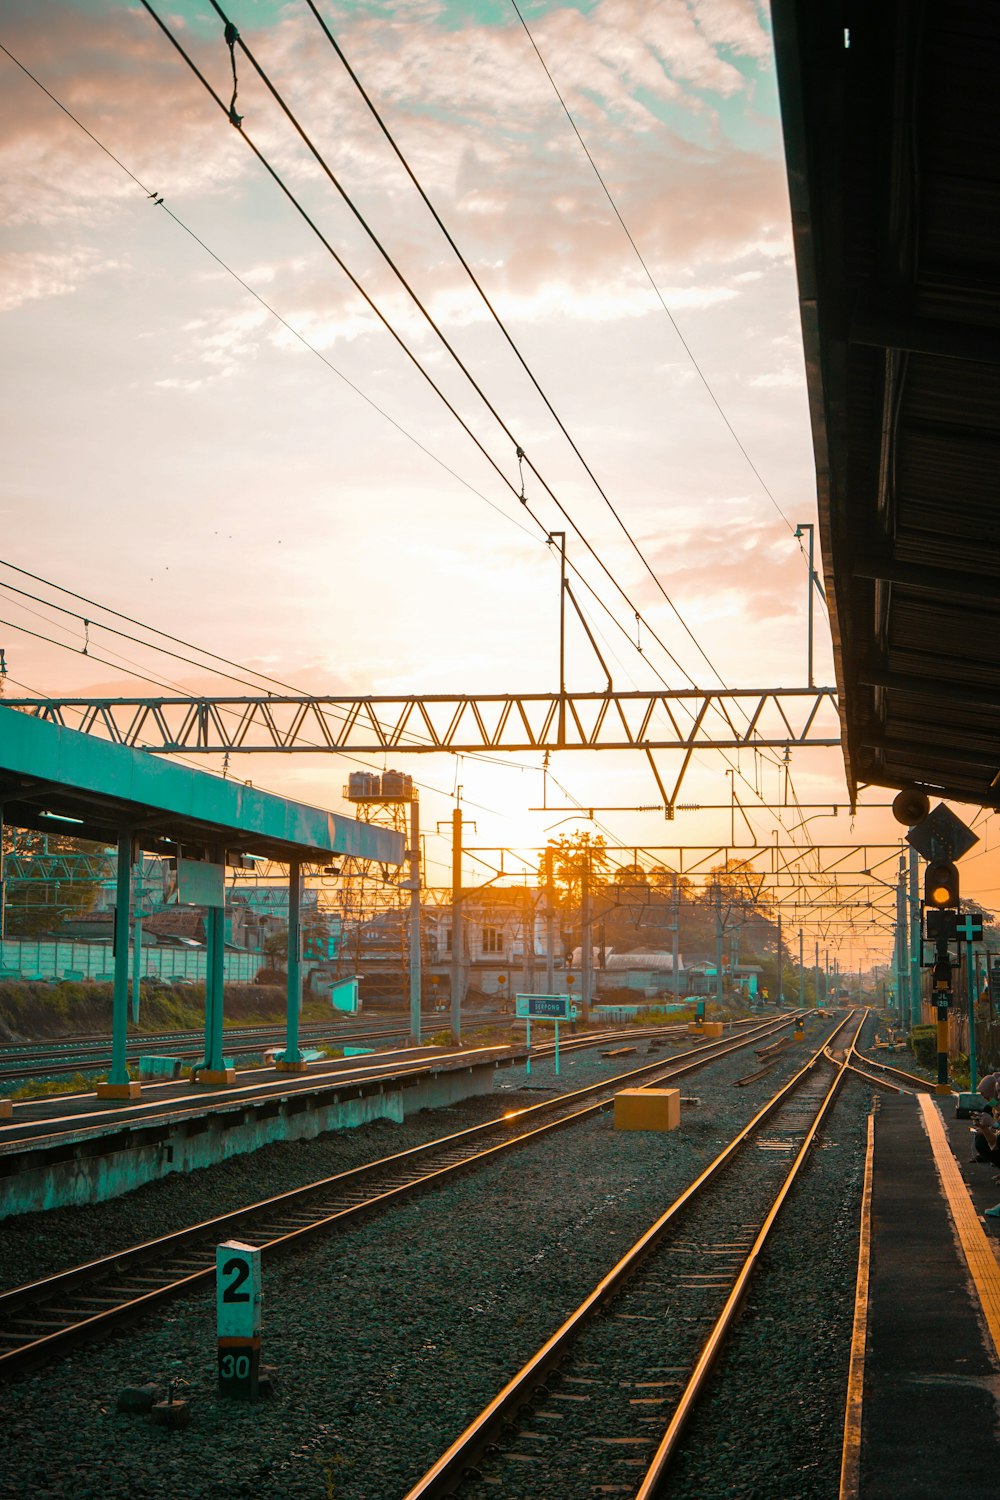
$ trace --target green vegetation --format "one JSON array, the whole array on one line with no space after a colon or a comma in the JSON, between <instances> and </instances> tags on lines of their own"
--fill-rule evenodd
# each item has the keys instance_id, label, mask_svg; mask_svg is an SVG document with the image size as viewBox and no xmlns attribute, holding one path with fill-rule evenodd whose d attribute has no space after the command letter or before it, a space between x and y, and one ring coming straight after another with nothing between
<instances>
[{"instance_id":1,"label":"green vegetation","mask_svg":"<svg viewBox=\"0 0 1000 1500\"><path fill-rule=\"evenodd\" d=\"M937 1060L937 1030L934 1024L915 1026L911 1029L909 1042L911 1050L916 1061L929 1070L934 1070Z\"/></svg>"},{"instance_id":2,"label":"green vegetation","mask_svg":"<svg viewBox=\"0 0 1000 1500\"><path fill-rule=\"evenodd\" d=\"M12 982L0 984L0 1038L54 1038L77 1035L110 1035L113 991L110 984L76 982L48 983ZM173 1030L197 1030L204 1026L204 985L191 985L155 987L142 983L139 1025L128 1024L130 1036ZM225 1027L238 1027L282 1021L288 1003L284 989L247 984L225 986ZM322 1022L330 1019L330 1006L322 1001L307 1001L303 1010L303 1020Z\"/></svg>"},{"instance_id":3,"label":"green vegetation","mask_svg":"<svg viewBox=\"0 0 1000 1500\"><path fill-rule=\"evenodd\" d=\"M47 1081L31 1080L25 1082L12 1091L8 1097L15 1101L28 1100L63 1094L72 1094L93 1091L97 1083L104 1080L106 1074L86 1074L78 1072L71 1076Z\"/></svg>"}]
</instances>

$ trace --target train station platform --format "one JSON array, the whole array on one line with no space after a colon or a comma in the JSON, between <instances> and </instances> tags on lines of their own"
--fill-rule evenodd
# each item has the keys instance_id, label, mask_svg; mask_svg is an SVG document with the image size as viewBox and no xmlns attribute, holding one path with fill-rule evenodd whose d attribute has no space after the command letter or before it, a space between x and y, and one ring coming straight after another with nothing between
<instances>
[{"instance_id":1,"label":"train station platform","mask_svg":"<svg viewBox=\"0 0 1000 1500\"><path fill-rule=\"evenodd\" d=\"M194 1088L186 1079L145 1085L142 1100L109 1104L90 1093L30 1100L16 1105L12 1119L0 1123L0 1218L49 1208L100 1202L175 1172L195 1170L278 1141L305 1139L383 1118L398 1122L421 1109L443 1107L492 1090L496 1070L516 1061L510 1047L494 1046L451 1052L421 1047L311 1063L304 1074L290 1074L266 1066L239 1072L235 1086Z\"/></svg>"},{"instance_id":2,"label":"train station platform","mask_svg":"<svg viewBox=\"0 0 1000 1500\"><path fill-rule=\"evenodd\" d=\"M870 1228L870 1258L867 1285L867 1327L855 1325L855 1404L849 1399L842 1500L937 1500L948 1494L980 1497L997 1492L997 1435L1000 1419L1000 1221L982 1216L1000 1201L1000 1185L991 1166L972 1163L971 1121L955 1119L955 1098L905 1095L879 1097L870 1158L870 1212L862 1212ZM865 1300L859 1281L858 1306L864 1321Z\"/></svg>"}]
</instances>

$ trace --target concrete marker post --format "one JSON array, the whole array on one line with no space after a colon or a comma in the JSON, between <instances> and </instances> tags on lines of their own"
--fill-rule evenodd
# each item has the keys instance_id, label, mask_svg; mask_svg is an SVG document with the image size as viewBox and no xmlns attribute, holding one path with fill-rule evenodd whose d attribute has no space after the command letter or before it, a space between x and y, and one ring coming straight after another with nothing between
<instances>
[{"instance_id":1,"label":"concrete marker post","mask_svg":"<svg viewBox=\"0 0 1000 1500\"><path fill-rule=\"evenodd\" d=\"M260 1356L262 1287L260 1250L232 1239L216 1247L216 1301L218 1356L218 1387L220 1395L254 1402L258 1396Z\"/></svg>"}]
</instances>

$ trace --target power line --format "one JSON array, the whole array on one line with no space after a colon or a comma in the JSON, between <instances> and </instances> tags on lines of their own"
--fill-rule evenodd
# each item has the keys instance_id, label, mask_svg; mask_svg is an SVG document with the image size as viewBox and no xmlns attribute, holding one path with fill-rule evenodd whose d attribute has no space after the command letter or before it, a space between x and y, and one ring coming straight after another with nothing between
<instances>
[{"instance_id":1,"label":"power line","mask_svg":"<svg viewBox=\"0 0 1000 1500\"><path fill-rule=\"evenodd\" d=\"M67 614L87 625L116 634L156 652L174 657L182 662L204 670L204 664L169 651L153 642L116 630L100 621L91 619L43 597L15 587L0 580L0 589L8 590L43 606ZM115 653L120 659L118 663L96 656L88 649L84 650L73 643L59 641L32 631L15 622L0 621L0 623L77 654L86 655L88 659L122 672L121 662L136 670L134 675L138 675L140 679L160 687L169 687L183 694L184 688L176 683L155 678L144 674L139 663ZM145 623L123 615L107 606L77 594L50 580L29 572L1 558L0 565L37 580L46 587L68 594L89 604L95 609L126 619L141 629L157 634L163 634ZM488 764L523 771L537 771L538 767L485 754L473 757L478 764ZM240 664L195 645L191 645L191 649L242 670ZM371 768L376 768L373 763L345 752L341 752L342 758L356 764ZM272 678L266 678L275 685L294 694L299 691L296 685ZM417 786L446 798L450 795L440 788L416 781ZM19 606L49 624L57 623L25 605ZM483 804L470 802L481 810L500 815L498 810ZM210 669L221 675L254 687L244 678L233 677L227 673L218 673L216 669ZM48 698L48 694L41 693L36 695ZM325 748L317 743L317 751ZM168 635L167 639L178 639Z\"/></svg>"},{"instance_id":2,"label":"power line","mask_svg":"<svg viewBox=\"0 0 1000 1500\"><path fill-rule=\"evenodd\" d=\"M557 497L533 463L516 442L514 436L400 270L380 240L350 197L289 106L232 24L229 22L217 0L209 0L218 17L224 22L226 40L232 54L237 43L273 98L335 189L510 441L515 444L519 461L524 460L566 520L633 611L637 622L643 619L621 586ZM725 686L722 675L710 660L647 562L621 518L588 466L532 375L530 376L550 411L652 578L689 636L711 669ZM517 350L448 232L418 183L383 122L362 88L367 104L379 121L381 127L495 318L513 348ZM360 89L362 86L313 6L307 0L327 36ZM694 680L669 651L655 632L650 632L669 658L693 686ZM232 105L227 113L231 122L247 140L259 158L260 155L242 130L242 117L234 116ZM197 68L165 27L163 29L200 78ZM146 0L142 0L147 10L158 20L152 7ZM205 86L222 109L222 103L206 83ZM523 489L520 497L522 504L526 504ZM235 64L234 64L234 79L235 79Z\"/></svg>"},{"instance_id":3,"label":"power line","mask_svg":"<svg viewBox=\"0 0 1000 1500\"><path fill-rule=\"evenodd\" d=\"M138 177L1 42L0 50L112 161L185 233L297 340L370 407L393 426L404 437L452 477L532 539L534 535L512 516L497 505L424 444L351 380L220 256L166 203L161 195L148 189Z\"/></svg>"},{"instance_id":4,"label":"power line","mask_svg":"<svg viewBox=\"0 0 1000 1500\"><path fill-rule=\"evenodd\" d=\"M171 219L182 229L245 289L252 296L289 331L326 364L328 368L347 384L370 405L394 425L400 431L431 457L442 467L493 508L503 515L527 535L531 535L528 530L507 513L503 511L478 490L422 445L398 423L350 381L319 351L312 345L265 300L251 287L192 230L164 202L162 196L148 189L142 181L86 126L17 58L0 42L0 48L10 59L60 110L64 114L106 155L151 199L160 207L164 207ZM656 670L638 643L632 639L627 628L618 619L571 559L567 559L568 565L599 606L609 617L614 625L624 634L626 639L654 672L664 686L668 685L665 678ZM238 665L226 659L175 636L148 625L140 626L166 638L186 646L190 649L197 650L217 660L225 661L229 665ZM548 534L544 525L531 509L522 493L519 498L544 536L548 541ZM693 685L693 679L683 670L647 623L652 638L660 644L669 658ZM252 675L262 680L284 688L288 685L255 670L240 667L239 670L249 670ZM140 624L131 617L112 610L106 606L93 606L102 607L108 612L131 623ZM83 596L76 594L71 590L61 590L71 597L75 597L86 603L94 604ZM37 579L38 575L34 575L22 569L15 570ZM642 623L642 617L638 611L634 611L637 622ZM502 474L501 476L513 493L517 493ZM620 588L619 589L631 607L631 602ZM221 104L217 96L213 96ZM13 568L14 564L7 564ZM58 585L50 585L58 588Z\"/></svg>"},{"instance_id":5,"label":"power line","mask_svg":"<svg viewBox=\"0 0 1000 1500\"><path fill-rule=\"evenodd\" d=\"M0 580L0 589L34 601L80 622L88 632L91 626L113 635L148 648L190 666L205 670L205 664L187 656L182 655L164 646L160 646L127 632L93 619L54 601L48 600ZM246 675L240 676L212 667L213 674L245 686L256 686ZM91 655L87 646L80 651L84 655ZM0 566L10 566L0 559ZM275 683L275 679L267 678L264 679ZM196 651L202 648L193 647ZM100 609L104 606L94 606Z\"/></svg>"},{"instance_id":6,"label":"power line","mask_svg":"<svg viewBox=\"0 0 1000 1500\"><path fill-rule=\"evenodd\" d=\"M505 340L634 551L679 622L709 667L725 687L724 678L692 631L639 546L626 522L606 492L530 367L470 265L424 189L374 103L312 0L305 1L417 192L434 219ZM261 76L261 71L241 40L240 44ZM221 15L218 5L212 0L215 10Z\"/></svg>"},{"instance_id":7,"label":"power line","mask_svg":"<svg viewBox=\"0 0 1000 1500\"><path fill-rule=\"evenodd\" d=\"M515 486L361 284L273 166L239 123L240 117L232 118L229 110L185 49L148 0L140 0L143 6L222 112L234 127L265 170L323 245L392 338L446 407L502 481L527 510L541 530L548 536L548 529L530 508L523 494ZM354 213L440 339L452 355L497 422L521 459L527 463L543 488L584 546L638 619L643 619L625 590L526 454L400 273L372 231L344 191L329 167L241 41L241 47L329 179ZM648 622L644 622L651 636L692 687L697 685ZM219 15L223 15L214 0L210 0Z\"/></svg>"},{"instance_id":8,"label":"power line","mask_svg":"<svg viewBox=\"0 0 1000 1500\"><path fill-rule=\"evenodd\" d=\"M242 118L226 107L187 52L155 10L149 0L141 0L144 7L272 178L327 249L399 346L439 396L511 491L517 493L512 484L441 391L432 378L347 267L275 169L242 128ZM514 437L409 285L319 152L215 0L210 1L226 28L227 46L234 47L237 41L250 62L323 171L383 256L441 341L458 364L510 441L515 442ZM518 460L524 459L568 523L633 612L637 622L646 624L650 634L669 659L693 686L694 681L635 607L626 592L535 467L517 444ZM640 655L646 655L574 566L575 573L623 632ZM518 497L540 529L547 530L528 504L522 490ZM665 685L663 674L655 673Z\"/></svg>"},{"instance_id":9,"label":"power line","mask_svg":"<svg viewBox=\"0 0 1000 1500\"><path fill-rule=\"evenodd\" d=\"M26 69L23 66L9 51L9 50L3 47L4 52L16 63L19 68L26 73L28 77L32 79L36 84L52 100L77 126L87 134L89 138L93 140L100 148L103 151L118 165L125 171L127 175L151 197L156 201L158 206L162 206L163 200L158 195L148 192L148 191L137 177L111 152L105 147L103 145L82 123L56 99L54 95L48 90ZM220 656L216 653L207 651L206 649L196 646L192 643L183 641L182 639L174 636L167 632L160 631L154 627L152 627L141 625L141 622L135 621L129 616L123 615L117 611L111 610L106 606L99 606L95 604L94 607L105 609L110 613L117 617L125 619L140 626L140 628L152 630L157 634L161 636L165 639L173 640L180 644L186 645L193 650L199 651L217 661L223 661L230 665L238 666L238 664L230 662L228 659ZM608 613L612 620L623 632L631 645L637 649L647 662L647 664L651 666L641 647L634 642L628 632L612 613L604 602L592 587L587 580L582 577L575 565L571 563L573 570L581 579L584 585L593 596L598 604ZM221 261L219 257L215 256L215 253L208 248L192 231L188 230L186 225L185 225L169 210L167 211L171 213L171 217L187 232L210 254L224 267L225 263ZM264 300L258 297L256 293L253 292L252 288L249 288L246 283L242 281L242 279L237 276L235 278L253 295L275 316L287 327L291 327L279 315ZM268 674L257 672L253 669L250 669L254 676L259 678L263 681L272 683L277 686L283 687L287 687L288 685L280 682L276 679L269 677ZM210 93L222 107L221 102L218 98L205 82L196 68L180 47L178 46L178 49L189 63L192 67ZM578 530L575 526L575 524L571 522L574 526L574 530L577 530L585 544L600 564L609 577L613 577L612 576L601 560L594 551L594 550ZM204 665L199 662L191 662L189 658L181 657L175 652L165 651L164 654L168 654L174 656L176 659L183 660L194 666L200 668ZM653 631L650 632L658 643L678 668L679 665L666 648ZM90 601L85 598L85 596L74 594L74 591L68 590L62 590L71 596L80 599L82 602L94 604L94 601ZM522 497L519 497L529 510L529 514L531 514L532 518L540 528L544 531L544 527L538 517L534 515L534 514L526 504ZM120 632L114 631L114 628L109 626L101 625L102 628L112 631L117 634L120 634L126 638L134 640L138 638L130 636L127 632ZM138 641L139 644L148 645L150 649L164 652L164 648L156 646L155 643ZM17 569L18 572L24 573L28 576L34 578L39 581L45 582L45 580L38 579L38 575L28 573L27 570ZM115 663L111 662L105 662L103 658L93 658L96 660L100 661L104 664L110 666L117 670L121 668L117 668ZM631 602L628 597L620 587L618 586L623 598L631 605ZM85 625L88 623L85 617L77 614L75 617L82 620ZM64 643L56 642L55 644L63 645L65 649L75 649L71 646L68 646ZM259 157L260 154L250 141L247 142ZM272 176L277 176L266 162L264 164L271 172ZM145 7L154 15L154 19L158 19L150 6ZM156 682L157 680L151 677L146 677L145 681ZM635 613L637 620L641 622L641 616L637 610ZM509 485L507 486L513 490L513 486L506 480L505 476L501 475ZM567 515L567 519L569 519L568 514L560 504L560 509ZM62 610L63 607L53 604L52 607ZM247 669L241 666L237 669L241 671L246 671ZM75 612L69 611L64 611L71 614L75 614ZM159 23L162 29L167 30L162 25L162 23ZM38 596L28 595L26 597L36 597ZM50 639L45 637L38 637L42 639ZM43 601L50 604L51 604L51 601ZM617 587L617 582L612 578L612 581L616 583ZM57 585L51 585L54 587L61 587ZM278 183L284 188L284 184ZM296 333L296 337L302 337ZM340 371L334 371L339 375ZM162 685L158 681L156 685ZM15 565L12 564L8 566L14 567ZM171 41L175 40L171 37L170 37ZM291 332L296 332L293 328ZM169 31L166 35L170 36ZM329 367L332 369L335 367L331 366ZM664 680L661 675L661 681ZM231 675L229 674L220 674L223 675ZM339 258L335 257L339 262ZM176 46L179 44L173 43ZM227 271L230 268L226 267ZM307 347L312 347L307 344ZM287 192L289 190L283 189ZM344 263L338 262L342 265ZM231 272L234 276L236 274ZM480 497L485 499L487 497ZM658 672L656 675L660 676ZM346 267L342 267L346 270ZM303 342L307 342L304 339ZM683 671L680 667L679 669Z\"/></svg>"},{"instance_id":10,"label":"power line","mask_svg":"<svg viewBox=\"0 0 1000 1500\"><path fill-rule=\"evenodd\" d=\"M788 529L794 534L794 528L753 461L731 422L677 323L617 206L613 197L539 49L516 0L511 0L512 6L573 131L650 285L706 391L754 475Z\"/></svg>"}]
</instances>

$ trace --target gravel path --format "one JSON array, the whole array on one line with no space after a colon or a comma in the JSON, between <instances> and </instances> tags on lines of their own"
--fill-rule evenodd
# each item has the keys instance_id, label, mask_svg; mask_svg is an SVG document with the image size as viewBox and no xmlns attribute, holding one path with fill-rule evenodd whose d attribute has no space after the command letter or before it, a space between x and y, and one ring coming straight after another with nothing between
<instances>
[{"instance_id":1,"label":"gravel path","mask_svg":"<svg viewBox=\"0 0 1000 1500\"><path fill-rule=\"evenodd\" d=\"M254 1407L219 1402L216 1395L212 1296L203 1292L171 1304L166 1311L51 1368L23 1377L6 1393L6 1441L0 1454L0 1495L115 1500L124 1496L366 1500L397 1500L607 1269L833 1024L811 1022L806 1043L791 1049L764 1081L736 1091L731 1083L749 1070L750 1053L712 1065L681 1086L704 1100L670 1136L615 1132L610 1114L509 1156L340 1236L332 1236L265 1265L264 1362L275 1366L275 1395ZM145 1234L321 1175L465 1125L487 1101L416 1117L402 1126L375 1126L299 1146L276 1147L189 1177L151 1186L121 1202L18 1221L21 1280L34 1273L59 1218L63 1264L72 1234L76 1260ZM116 1395L127 1384L173 1378L190 1381L192 1423L173 1435L115 1412ZM590 1054L564 1058L563 1083L584 1083L622 1065ZM503 1110L540 1097L507 1091L492 1102ZM551 1063L535 1066L534 1087L555 1084Z\"/></svg>"}]
</instances>

